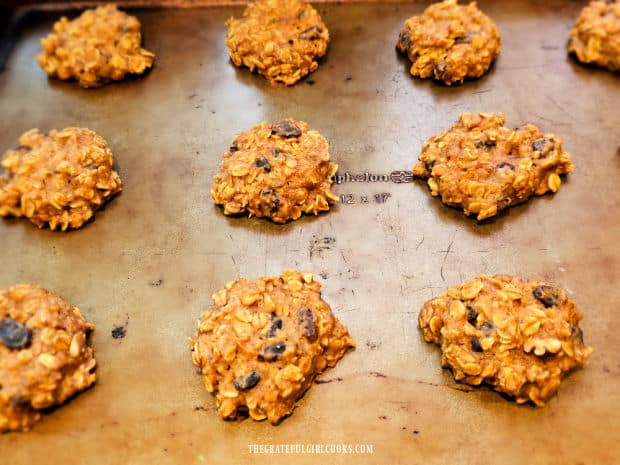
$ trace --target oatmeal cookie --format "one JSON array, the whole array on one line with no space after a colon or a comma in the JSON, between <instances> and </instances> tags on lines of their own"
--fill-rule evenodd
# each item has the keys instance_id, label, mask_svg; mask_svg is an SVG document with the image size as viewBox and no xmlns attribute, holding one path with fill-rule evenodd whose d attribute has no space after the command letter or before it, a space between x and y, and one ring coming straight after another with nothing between
<instances>
[{"instance_id":1,"label":"oatmeal cookie","mask_svg":"<svg viewBox=\"0 0 620 465\"><path fill-rule=\"evenodd\" d=\"M97 87L112 81L118 81L129 75L141 75L152 67L154 54L141 47L141 24L136 18L118 10L114 4L107 4L84 12L77 18L71 21L64 17L54 24L53 32L40 41L43 49L38 58L39 64L49 76L65 80L76 79L80 86L87 88Z\"/></svg>"},{"instance_id":2,"label":"oatmeal cookie","mask_svg":"<svg viewBox=\"0 0 620 465\"><path fill-rule=\"evenodd\" d=\"M298 0L258 0L248 5L240 19L230 18L226 23L228 30L226 41L232 62L238 67L245 66L267 78L272 83L281 83L292 85L318 68L317 59L325 55L329 39L329 33L318 12L310 5Z\"/></svg>"},{"instance_id":3,"label":"oatmeal cookie","mask_svg":"<svg viewBox=\"0 0 620 465\"><path fill-rule=\"evenodd\" d=\"M331 192L332 177L337 169L337 165L329 161L329 146L324 137L316 131L308 129L307 123L291 119L287 119L273 124L264 122L237 136L233 141L228 151L224 154L220 172L215 177L211 193L216 205L223 205L225 215L233 215L248 212L250 216L267 217L278 224L299 218L302 213L309 214L329 210L331 204L337 201L338 197Z\"/></svg>"},{"instance_id":4,"label":"oatmeal cookie","mask_svg":"<svg viewBox=\"0 0 620 465\"><path fill-rule=\"evenodd\" d=\"M451 368L456 380L476 386L483 383L514 398L517 403L532 402L541 407L559 387L563 375L574 368L585 366L592 349L584 344L582 330L578 325L582 315L564 291L537 281L508 276L482 276L450 288L447 292L425 303L419 315L419 323L426 341L442 346L442 366Z\"/></svg>"},{"instance_id":5,"label":"oatmeal cookie","mask_svg":"<svg viewBox=\"0 0 620 465\"><path fill-rule=\"evenodd\" d=\"M96 365L92 348L87 345L88 334L94 329L93 325L85 321L78 309L67 304L61 297L42 288L21 283L6 291L0 291L0 432L29 430L40 418L42 409L61 404L68 398L92 385L96 379L95 369Z\"/></svg>"},{"instance_id":6,"label":"oatmeal cookie","mask_svg":"<svg viewBox=\"0 0 620 465\"><path fill-rule=\"evenodd\" d=\"M70 228L77 229L84 225L106 201L121 190L121 181L117 173L113 169L113 157L106 141L92 130L80 128L66 128L60 131L52 130L47 135L37 129L33 129L21 135L18 147L5 153L0 166L5 170L4 176L0 170L0 216L25 217L40 228L48 224L51 230L60 229L64 231Z\"/></svg>"},{"instance_id":7,"label":"oatmeal cookie","mask_svg":"<svg viewBox=\"0 0 620 465\"><path fill-rule=\"evenodd\" d=\"M412 64L410 71L412 75L422 78L432 78L449 86L455 83L461 83L467 78L478 78L484 74L499 55L501 47L501 38L495 23L478 9L474 1L466 6L458 5L456 0L446 0L431 5L419 16L413 16L406 21L397 41L397 49L408 57Z\"/></svg>"},{"instance_id":8,"label":"oatmeal cookie","mask_svg":"<svg viewBox=\"0 0 620 465\"><path fill-rule=\"evenodd\" d=\"M297 401L311 385L315 377L328 367L333 367L355 343L344 326L335 318L328 304L321 299L321 285L313 280L313 274L288 269L279 277L267 277L251 281L244 279L230 282L213 296L215 306L201 316L195 338L190 340L193 363L201 369L203 381L208 391L215 394L219 412L224 419L231 419L249 416L256 420L266 419L275 424L294 410Z\"/></svg>"},{"instance_id":9,"label":"oatmeal cookie","mask_svg":"<svg viewBox=\"0 0 620 465\"><path fill-rule=\"evenodd\" d=\"M505 120L503 114L463 113L451 129L426 141L418 162L413 168L414 175L426 180L433 196L440 196L443 203L452 206L462 206L466 215L476 215L479 221L493 216L507 207L526 201L529 197L557 191L561 183L560 176L571 172L574 167L567 152L562 150L562 139L552 134L543 135L535 125L527 124L513 131L503 126Z\"/></svg>"},{"instance_id":10,"label":"oatmeal cookie","mask_svg":"<svg viewBox=\"0 0 620 465\"><path fill-rule=\"evenodd\" d=\"M601 1L595 0L583 8L571 31L568 46L569 53L575 55L580 62L599 66L615 72L620 72L620 1Z\"/></svg>"}]
</instances>

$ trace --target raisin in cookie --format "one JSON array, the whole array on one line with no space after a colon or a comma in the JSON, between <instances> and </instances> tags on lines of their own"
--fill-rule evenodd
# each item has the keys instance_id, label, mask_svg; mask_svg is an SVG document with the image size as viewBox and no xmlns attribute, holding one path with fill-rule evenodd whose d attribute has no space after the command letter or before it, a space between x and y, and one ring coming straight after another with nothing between
<instances>
[{"instance_id":1,"label":"raisin in cookie","mask_svg":"<svg viewBox=\"0 0 620 465\"><path fill-rule=\"evenodd\" d=\"M408 57L412 63L410 70L412 75L422 78L432 78L449 86L455 83L461 83L467 78L478 78L485 74L499 54L501 47L501 38L495 23L478 9L474 1L466 6L458 5L456 0L446 0L431 5L419 16L413 16L406 21L397 41L397 49Z\"/></svg>"},{"instance_id":2,"label":"raisin in cookie","mask_svg":"<svg viewBox=\"0 0 620 465\"><path fill-rule=\"evenodd\" d=\"M67 304L61 297L42 288L22 284L5 291L0 291L0 432L13 431L28 431L41 416L40 410L61 404L68 398L92 385L96 378L95 370L96 364L92 348L87 345L88 334L94 329L93 325L85 321L78 309Z\"/></svg>"},{"instance_id":3,"label":"raisin in cookie","mask_svg":"<svg viewBox=\"0 0 620 465\"><path fill-rule=\"evenodd\" d=\"M620 73L620 1L593 1L582 10L571 31L568 46L569 53L574 54L580 62L599 66Z\"/></svg>"},{"instance_id":4,"label":"raisin in cookie","mask_svg":"<svg viewBox=\"0 0 620 465\"><path fill-rule=\"evenodd\" d=\"M230 18L226 23L228 30L226 41L232 62L238 67L243 66L264 76L272 83L281 83L292 85L318 68L318 59L325 55L329 38L328 30L318 13L312 6L298 0L258 0L248 5L240 19Z\"/></svg>"},{"instance_id":5,"label":"raisin in cookie","mask_svg":"<svg viewBox=\"0 0 620 465\"><path fill-rule=\"evenodd\" d=\"M211 193L216 205L223 205L225 215L233 215L248 212L250 216L266 217L277 223L282 223L299 218L303 214L314 214L329 210L330 206L339 199L331 191L332 177L337 169L337 165L329 161L329 146L324 137L316 131L308 129L307 123L291 119L287 119L273 124L264 122L248 131L243 132L234 139L228 151L224 154L220 172L215 177Z\"/></svg>"},{"instance_id":6,"label":"raisin in cookie","mask_svg":"<svg viewBox=\"0 0 620 465\"><path fill-rule=\"evenodd\" d=\"M413 168L414 176L426 179L433 196L441 196L442 202L448 205L462 207L466 215L476 215L479 221L493 216L507 207L526 201L529 197L557 191L561 183L560 176L571 172L574 167L567 152L563 151L561 139L553 134L543 135L535 125L527 124L513 131L503 126L505 121L503 113L493 114L463 113L451 129L426 141L418 162Z\"/></svg>"},{"instance_id":7,"label":"raisin in cookie","mask_svg":"<svg viewBox=\"0 0 620 465\"><path fill-rule=\"evenodd\" d=\"M121 181L113 166L112 154L105 140L92 130L80 128L66 128L60 131L53 130L46 134L37 129L33 129L23 134L19 139L20 146L5 153L1 165L5 173L0 172L0 216L25 217L40 228L48 224L51 230L60 229L64 231L70 228L77 229L84 225L104 203L114 195L121 191Z\"/></svg>"},{"instance_id":8,"label":"raisin in cookie","mask_svg":"<svg viewBox=\"0 0 620 465\"><path fill-rule=\"evenodd\" d=\"M335 318L328 304L321 299L321 285L313 280L312 274L287 269L280 277L267 277L251 281L244 279L230 282L213 296L215 306L201 316L196 337L190 340L193 363L201 369L204 384L209 392L215 393L219 412L226 420L250 415L255 420L267 419L275 424L294 410L297 401L311 385L315 377L328 367L333 367L355 343L344 326Z\"/></svg>"},{"instance_id":9,"label":"raisin in cookie","mask_svg":"<svg viewBox=\"0 0 620 465\"><path fill-rule=\"evenodd\" d=\"M425 303L419 315L419 323L426 341L442 346L442 366L451 368L455 379L473 385L487 384L495 390L513 396L518 404L530 401L541 407L559 387L563 375L574 368L584 366L593 349L584 344L582 331L578 325L582 315L564 291L537 281L508 276L482 276L450 288L447 292Z\"/></svg>"},{"instance_id":10,"label":"raisin in cookie","mask_svg":"<svg viewBox=\"0 0 620 465\"><path fill-rule=\"evenodd\" d=\"M53 32L41 41L43 50L38 57L39 64L49 76L65 80L76 79L80 86L87 88L97 87L112 81L118 81L129 75L139 75L152 68L154 55L141 47L141 24L136 18L118 10L114 4L107 4L84 12L77 18L71 21L64 17L54 24Z\"/></svg>"}]
</instances>

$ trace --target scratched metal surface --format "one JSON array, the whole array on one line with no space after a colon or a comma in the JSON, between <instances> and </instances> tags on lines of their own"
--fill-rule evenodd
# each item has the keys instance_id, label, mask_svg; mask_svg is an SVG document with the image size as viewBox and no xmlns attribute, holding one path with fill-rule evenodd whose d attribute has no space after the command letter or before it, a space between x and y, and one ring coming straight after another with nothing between
<instances>
[{"instance_id":1,"label":"scratched metal surface","mask_svg":"<svg viewBox=\"0 0 620 465\"><path fill-rule=\"evenodd\" d=\"M61 294L96 325L93 341L99 365L98 385L47 416L29 433L0 435L1 463L126 464L277 464L326 462L332 464L611 464L618 458L619 350L617 304L620 299L620 194L616 183L620 170L620 82L618 76L579 66L565 56L566 35L581 2L479 2L497 22L503 36L503 54L488 77L451 89L408 77L406 63L393 48L402 20L422 10L422 4L368 4L320 6L333 38L327 59L310 79L292 88L272 88L262 78L234 68L226 58L223 21L241 9L139 10L147 47L158 55L155 70L146 78L86 91L71 83L48 81L35 62L39 38L49 30L56 13L27 17L5 72L0 75L0 150L14 146L20 133L32 127L47 129L75 125L91 127L108 139L124 182L124 191L84 229L66 234L40 230L23 220L0 220L0 289L18 282L38 283ZM383 174L413 166L424 139L447 128L462 111L504 111L511 127L529 121L561 136L577 167L557 195L536 199L482 225L429 197L425 184L343 183L333 189L357 203L335 207L332 212L281 226L258 219L228 219L211 203L209 191L220 157L234 135L258 122L292 116L307 121L330 140L332 157L344 171ZM295 413L276 427L265 422L222 422L192 365L186 341L201 311L210 306L210 295L230 279L275 274L288 267L313 270L324 286L324 296L357 340L358 346L305 395ZM519 406L492 392L459 385L439 365L439 349L424 343L415 321L422 303L451 285L481 273L510 273L540 278L566 288L583 312L585 339L596 348L588 367L570 375L546 408ZM374 445L373 455L250 455L247 444L360 443ZM119 325L127 328L124 339L112 339L111 330ZM375 203L374 194L390 193L385 203Z\"/></svg>"}]
</instances>

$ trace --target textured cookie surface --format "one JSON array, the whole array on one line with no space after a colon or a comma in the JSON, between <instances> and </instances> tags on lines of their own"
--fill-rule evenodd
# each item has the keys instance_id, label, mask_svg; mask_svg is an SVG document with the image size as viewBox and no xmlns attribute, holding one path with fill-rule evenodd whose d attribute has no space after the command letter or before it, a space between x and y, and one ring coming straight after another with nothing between
<instances>
[{"instance_id":1,"label":"textured cookie surface","mask_svg":"<svg viewBox=\"0 0 620 465\"><path fill-rule=\"evenodd\" d=\"M243 279L229 283L213 296L215 306L200 316L196 338L190 340L193 363L201 369L203 381L208 391L215 394L219 412L226 420L248 416L256 420L266 419L275 424L294 410L296 402L311 385L316 376L328 367L333 367L355 343L344 326L335 318L328 304L321 299L321 285L313 280L312 274L287 269L280 277L268 277L250 281Z\"/></svg>"},{"instance_id":2,"label":"textured cookie surface","mask_svg":"<svg viewBox=\"0 0 620 465\"><path fill-rule=\"evenodd\" d=\"M76 79L81 86L87 88L100 86L109 82L121 80L127 75L140 75L152 67L154 54L141 47L141 24L136 18L118 10L114 4L107 4L84 12L77 18L71 21L64 17L54 24L53 32L41 41L43 50L38 57L39 64L48 75L64 80Z\"/></svg>"},{"instance_id":3,"label":"textured cookie surface","mask_svg":"<svg viewBox=\"0 0 620 465\"><path fill-rule=\"evenodd\" d=\"M448 205L462 207L466 215L476 215L479 221L493 216L507 207L526 201L529 197L557 191L561 183L560 175L568 174L573 168L569 154L563 151L561 139L553 134L543 135L535 125L527 124L513 131L503 126L505 121L503 113L485 114L463 113L451 129L426 141L418 162L412 169L415 176L426 179L433 196L441 196L441 201Z\"/></svg>"},{"instance_id":4,"label":"textured cookie surface","mask_svg":"<svg viewBox=\"0 0 620 465\"><path fill-rule=\"evenodd\" d=\"M317 59L325 55L329 38L328 30L316 10L308 4L297 0L258 0L248 5L241 19L230 18L226 23L228 30L226 41L232 62L237 66L244 66L266 77L270 82L291 85L318 68Z\"/></svg>"},{"instance_id":5,"label":"textured cookie surface","mask_svg":"<svg viewBox=\"0 0 620 465\"><path fill-rule=\"evenodd\" d=\"M584 366L593 349L584 345L582 331L579 325L582 315L564 291L537 281L508 276L488 277L483 275L462 284L449 288L447 292L425 303L419 315L419 323L426 341L442 346L442 366L451 368L456 380L473 385L485 384L514 398L519 403L531 401L541 407L559 387L563 375L574 368Z\"/></svg>"},{"instance_id":6,"label":"textured cookie surface","mask_svg":"<svg viewBox=\"0 0 620 465\"><path fill-rule=\"evenodd\" d=\"M250 216L267 217L277 223L298 219L302 214L316 214L322 211L327 211L338 198L331 191L332 177L337 169L337 165L329 161L329 146L324 137L316 131L308 129L307 123L290 119L271 124L264 122L248 131L243 132L234 139L228 151L224 154L219 173L215 177L211 194L216 204L223 205L225 215L233 215L248 212Z\"/></svg>"},{"instance_id":7,"label":"textured cookie surface","mask_svg":"<svg viewBox=\"0 0 620 465\"><path fill-rule=\"evenodd\" d=\"M5 291L0 291L0 432L27 430L41 417L40 410L63 403L66 399L92 385L96 380L94 352L87 344L87 337L94 327L83 318L78 309L67 304L61 297L42 288L22 284Z\"/></svg>"},{"instance_id":8,"label":"textured cookie surface","mask_svg":"<svg viewBox=\"0 0 620 465\"><path fill-rule=\"evenodd\" d=\"M571 31L568 46L569 53L574 54L578 60L584 63L591 64L606 68L616 72L620 72L620 1L593 1L582 10Z\"/></svg>"},{"instance_id":9,"label":"textured cookie surface","mask_svg":"<svg viewBox=\"0 0 620 465\"><path fill-rule=\"evenodd\" d=\"M446 0L431 5L420 15L409 18L401 30L397 44L397 49L408 57L412 63L410 70L412 75L422 78L431 78L449 85L462 82L467 78L478 78L487 71L500 52L501 38L495 23L478 9L475 2L466 5L458 5L456 0Z\"/></svg>"},{"instance_id":10,"label":"textured cookie surface","mask_svg":"<svg viewBox=\"0 0 620 465\"><path fill-rule=\"evenodd\" d=\"M52 130L47 135L34 128L20 136L18 147L5 153L1 165L5 173L0 172L0 216L25 217L40 228L48 224L51 230L59 229L79 228L92 217L97 210L111 197L121 191L121 181L118 175L113 169L113 157L106 141L92 130L80 128L66 128L60 131Z\"/></svg>"}]
</instances>

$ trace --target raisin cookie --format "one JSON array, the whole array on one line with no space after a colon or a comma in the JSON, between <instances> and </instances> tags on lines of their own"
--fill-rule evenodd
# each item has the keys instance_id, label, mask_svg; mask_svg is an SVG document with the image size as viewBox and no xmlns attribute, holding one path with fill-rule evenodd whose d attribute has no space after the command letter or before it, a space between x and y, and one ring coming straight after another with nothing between
<instances>
[{"instance_id":1,"label":"raisin cookie","mask_svg":"<svg viewBox=\"0 0 620 465\"><path fill-rule=\"evenodd\" d=\"M292 85L318 68L318 59L325 55L329 39L329 33L319 14L312 6L298 0L258 0L248 5L240 19L230 18L226 23L228 30L226 41L232 62L239 67L244 66L262 75L272 83L281 83Z\"/></svg>"},{"instance_id":2,"label":"raisin cookie","mask_svg":"<svg viewBox=\"0 0 620 465\"><path fill-rule=\"evenodd\" d=\"M620 72L620 1L601 1L597 0L592 2L582 10L571 31L568 46L569 53L574 55L580 62L606 68L612 71Z\"/></svg>"},{"instance_id":3,"label":"raisin cookie","mask_svg":"<svg viewBox=\"0 0 620 465\"><path fill-rule=\"evenodd\" d=\"M212 297L215 305L200 317L196 338L190 340L193 362L201 371L204 384L209 392L215 393L219 412L224 419L242 418L248 415L255 420L267 419L275 424L294 410L297 401L311 385L315 377L328 367L333 367L355 343L344 326L335 318L328 304L321 299L321 285L313 280L313 274L287 270L279 277L267 277L251 281L242 279L228 283Z\"/></svg>"},{"instance_id":4,"label":"raisin cookie","mask_svg":"<svg viewBox=\"0 0 620 465\"><path fill-rule=\"evenodd\" d=\"M541 407L559 387L563 375L576 367L585 366L592 349L584 344L582 331L578 325L582 315L564 291L537 281L508 276L482 276L450 288L447 292L425 303L419 315L419 323L426 341L442 347L442 366L451 368L456 380L476 386L483 383L514 398L517 403L532 402Z\"/></svg>"},{"instance_id":5,"label":"raisin cookie","mask_svg":"<svg viewBox=\"0 0 620 465\"><path fill-rule=\"evenodd\" d=\"M339 198L331 192L332 178L337 169L337 165L329 161L329 146L324 137L316 131L308 129L307 123L291 119L287 119L273 124L264 122L237 136L233 141L228 151L224 154L220 172L215 177L211 193L216 205L223 205L225 215L234 215L248 212L250 216L266 217L277 223L282 223L299 218L303 214L316 214L322 211L327 211Z\"/></svg>"},{"instance_id":6,"label":"raisin cookie","mask_svg":"<svg viewBox=\"0 0 620 465\"><path fill-rule=\"evenodd\" d=\"M29 430L41 416L40 410L61 404L68 398L92 385L96 379L96 364L92 348L87 345L87 339L94 326L85 321L78 309L67 304L61 297L42 288L24 284L20 284L6 291L0 291L0 432Z\"/></svg>"},{"instance_id":7,"label":"raisin cookie","mask_svg":"<svg viewBox=\"0 0 620 465\"><path fill-rule=\"evenodd\" d=\"M48 224L51 230L60 229L64 231L70 228L77 229L84 225L109 198L121 191L121 181L113 166L113 157L106 141L92 130L80 128L66 128L60 131L53 130L46 134L37 129L33 129L21 135L18 147L5 153L0 166L5 170L4 176L0 170L0 216L25 217L40 228Z\"/></svg>"},{"instance_id":8,"label":"raisin cookie","mask_svg":"<svg viewBox=\"0 0 620 465\"><path fill-rule=\"evenodd\" d=\"M466 6L458 5L456 0L447 0L430 5L420 16L413 16L406 21L400 33L396 48L408 57L412 64L410 71L411 75L423 78L432 78L449 86L456 83L460 84L466 79L478 78L485 74L499 54L501 47L501 38L495 23L478 9L474 1Z\"/></svg>"},{"instance_id":9,"label":"raisin cookie","mask_svg":"<svg viewBox=\"0 0 620 465\"><path fill-rule=\"evenodd\" d=\"M476 215L479 221L493 216L507 207L526 201L529 197L557 191L561 183L560 176L571 172L574 167L567 152L563 151L561 139L553 134L543 135L535 125L527 124L513 131L503 126L505 120L503 114L463 113L451 129L439 135L434 136L425 142L417 164L413 168L414 175L427 180L432 196L441 196L442 202L448 205L462 207L466 215Z\"/></svg>"},{"instance_id":10,"label":"raisin cookie","mask_svg":"<svg viewBox=\"0 0 620 465\"><path fill-rule=\"evenodd\" d=\"M76 79L80 86L87 88L97 87L112 81L122 80L127 75L141 75L152 67L154 54L141 47L141 24L136 18L118 10L114 4L107 4L84 12L77 18L71 21L64 17L54 24L53 32L41 41L43 50L38 57L39 64L49 76L65 80Z\"/></svg>"}]
</instances>

